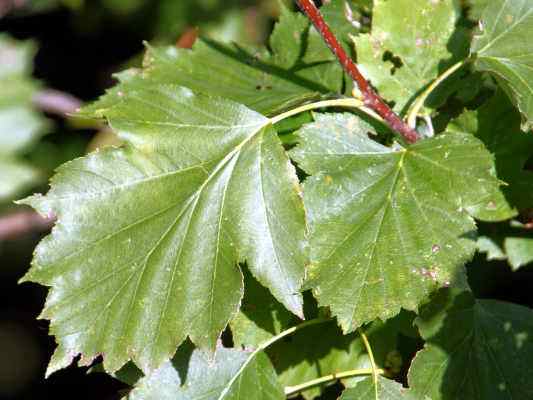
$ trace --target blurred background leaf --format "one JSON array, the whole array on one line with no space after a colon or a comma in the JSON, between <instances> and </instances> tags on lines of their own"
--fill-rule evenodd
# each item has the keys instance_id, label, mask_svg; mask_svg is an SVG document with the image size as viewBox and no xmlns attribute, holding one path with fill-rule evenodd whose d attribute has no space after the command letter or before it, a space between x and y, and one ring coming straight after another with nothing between
<instances>
[{"instance_id":1,"label":"blurred background leaf","mask_svg":"<svg viewBox=\"0 0 533 400\"><path fill-rule=\"evenodd\" d=\"M47 129L48 125L43 116L35 110L32 104L32 98L41 85L31 77L33 59L36 49L35 44L29 41L19 42L2 33L0 39L0 97L0 203L10 200L26 188L35 183L39 177L38 171L25 161L22 157Z\"/></svg>"}]
</instances>

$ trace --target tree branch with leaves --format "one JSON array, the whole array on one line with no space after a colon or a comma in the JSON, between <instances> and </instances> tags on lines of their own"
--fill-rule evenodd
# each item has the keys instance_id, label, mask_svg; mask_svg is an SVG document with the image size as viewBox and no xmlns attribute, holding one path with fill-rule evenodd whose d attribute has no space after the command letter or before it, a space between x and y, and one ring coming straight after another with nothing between
<instances>
[{"instance_id":1,"label":"tree branch with leaves","mask_svg":"<svg viewBox=\"0 0 533 400\"><path fill-rule=\"evenodd\" d=\"M526 366L533 355L527 332L533 332L533 312L519 305L476 299L469 289L465 268L480 246L476 236L487 225L513 220L532 201L527 189L533 182L523 169L531 155L530 137L520 132L531 124L531 66L532 41L517 39L531 37L533 6L524 0L491 1L484 11L482 29L474 31L459 25L468 12L452 0L430 1L394 0L372 2L372 27L354 23L356 2L326 2L320 10L309 0L296 1L306 16L284 9L266 47L256 49L194 37L185 47L148 45L144 65L118 74L120 82L94 103L83 107L77 116L106 122L122 142L60 166L46 195L37 194L21 201L44 215L57 215L56 228L37 246L32 267L22 279L51 287L43 313L58 344L47 371L48 375L71 364L90 365L103 354L102 370L119 377L134 369L130 399L280 399L300 393L310 398L321 393L317 387L339 381L347 387L340 399L420 399L451 400L458 392L480 400L499 392L528 399L533 390ZM426 346L408 353L409 375L403 375L400 339L407 334ZM432 137L423 137L414 129L418 117L439 122ZM360 95L347 94L345 74L357 85ZM357 65L342 46L348 43L357 47ZM512 370L502 383L501 362ZM391 139L390 130L402 136L402 144Z\"/></svg>"}]
</instances>

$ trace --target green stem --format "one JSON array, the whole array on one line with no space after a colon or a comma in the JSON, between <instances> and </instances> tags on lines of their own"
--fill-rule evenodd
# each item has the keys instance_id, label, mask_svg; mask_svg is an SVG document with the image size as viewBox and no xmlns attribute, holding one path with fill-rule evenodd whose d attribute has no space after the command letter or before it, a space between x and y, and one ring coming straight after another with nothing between
<instances>
[{"instance_id":1,"label":"green stem","mask_svg":"<svg viewBox=\"0 0 533 400\"><path fill-rule=\"evenodd\" d=\"M409 110L407 118L407 122L410 127L414 129L416 126L416 119L419 113L425 102L432 92L445 80L451 75L459 69L465 64L467 60L462 60L451 67L434 80L428 88L418 97Z\"/></svg>"},{"instance_id":2,"label":"green stem","mask_svg":"<svg viewBox=\"0 0 533 400\"><path fill-rule=\"evenodd\" d=\"M273 125L285 119L306 111L322 108L331 107L337 107L354 108L359 109L372 116L372 117L382 120L379 116L371 110L365 107L364 108L364 104L361 100L354 98L342 98L338 99L335 99L320 101L303 105L271 118L270 120Z\"/></svg>"},{"instance_id":3,"label":"green stem","mask_svg":"<svg viewBox=\"0 0 533 400\"><path fill-rule=\"evenodd\" d=\"M370 375L373 373L373 369L369 368L365 368L361 369L356 369L328 375L297 385L293 386L289 386L285 387L285 395L289 396L293 395L322 384L334 381L341 379L364 375ZM382 369L378 370L380 374L384 373Z\"/></svg>"},{"instance_id":4,"label":"green stem","mask_svg":"<svg viewBox=\"0 0 533 400\"><path fill-rule=\"evenodd\" d=\"M375 392L375 400L379 400L378 391L378 378L380 374L376 364L372 349L368 339L366 335L361 328L359 329L359 333L362 339L368 354L370 360L374 386Z\"/></svg>"},{"instance_id":5,"label":"green stem","mask_svg":"<svg viewBox=\"0 0 533 400\"><path fill-rule=\"evenodd\" d=\"M357 85L366 105L382 117L392 131L399 133L408 143L415 143L419 138L417 132L409 127L389 106L375 91L360 71L358 67L342 46L317 7L312 0L295 0L298 5L312 23L325 42L337 59L345 71L353 80Z\"/></svg>"},{"instance_id":6,"label":"green stem","mask_svg":"<svg viewBox=\"0 0 533 400\"><path fill-rule=\"evenodd\" d=\"M300 330L308 327L314 325L331 321L331 319L323 318L317 318L302 323L288 329L284 331L258 346L258 347L253 354L257 353L264 350L276 342L287 336L288 336Z\"/></svg>"},{"instance_id":7,"label":"green stem","mask_svg":"<svg viewBox=\"0 0 533 400\"><path fill-rule=\"evenodd\" d=\"M330 321L330 319L320 318L310 320L290 328L284 331L259 345L250 355L235 374L225 387L225 388L220 395L219 399L223 398L236 380L242 373L248 365L257 355L259 353L278 341L285 337L290 335L300 330L310 326Z\"/></svg>"}]
</instances>

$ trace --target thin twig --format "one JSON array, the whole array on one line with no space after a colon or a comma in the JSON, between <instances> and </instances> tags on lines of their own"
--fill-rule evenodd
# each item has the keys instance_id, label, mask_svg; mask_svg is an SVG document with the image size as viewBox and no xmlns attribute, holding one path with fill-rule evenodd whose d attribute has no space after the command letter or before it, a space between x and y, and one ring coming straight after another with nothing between
<instances>
[{"instance_id":1,"label":"thin twig","mask_svg":"<svg viewBox=\"0 0 533 400\"><path fill-rule=\"evenodd\" d=\"M249 356L225 387L219 398L223 398L227 392L231 387L235 381L249 364L257 355L259 353L263 351L270 346L285 337L291 335L300 330L313 325L324 323L329 321L329 319L316 318L302 323L286 330L266 341L260 344Z\"/></svg>"},{"instance_id":2,"label":"thin twig","mask_svg":"<svg viewBox=\"0 0 533 400\"><path fill-rule=\"evenodd\" d=\"M359 333L366 349L370 360L372 372L374 387L375 395L375 399L378 400L378 380L380 373L376 363L370 343L367 337L362 328L359 328Z\"/></svg>"},{"instance_id":3,"label":"thin twig","mask_svg":"<svg viewBox=\"0 0 533 400\"><path fill-rule=\"evenodd\" d=\"M284 391L286 396L290 396L323 384L347 378L364 375L370 375L373 373L373 369L369 368L364 368L362 369L356 369L332 374L315 379L309 381L298 385L285 387ZM384 370L380 369L377 371L381 374L384 374Z\"/></svg>"},{"instance_id":4,"label":"thin twig","mask_svg":"<svg viewBox=\"0 0 533 400\"><path fill-rule=\"evenodd\" d=\"M348 55L335 36L312 0L295 0L298 5L308 17L322 37L325 42L337 58L344 69L348 74L356 83L363 97L364 104L373 110L383 118L391 129L397 132L409 143L415 143L419 138L417 132L406 124L384 101L372 88L369 83L361 73L355 63Z\"/></svg>"},{"instance_id":5,"label":"thin twig","mask_svg":"<svg viewBox=\"0 0 533 400\"><path fill-rule=\"evenodd\" d=\"M363 109L364 104L356 98L345 98L326 100L305 104L296 108L290 110L284 113L278 115L271 118L271 123L274 124L278 123L283 120L306 111L329 107L342 107L359 109ZM363 111L371 112L373 111L367 109Z\"/></svg>"},{"instance_id":6,"label":"thin twig","mask_svg":"<svg viewBox=\"0 0 533 400\"><path fill-rule=\"evenodd\" d=\"M54 217L46 218L35 212L31 211L18 211L11 214L0 216L0 242L6 240L13 240L33 232L43 232L51 229L55 220Z\"/></svg>"},{"instance_id":7,"label":"thin twig","mask_svg":"<svg viewBox=\"0 0 533 400\"><path fill-rule=\"evenodd\" d=\"M443 73L429 85L427 89L418 97L411 107L408 113L407 118L408 125L413 129L416 125L416 119L419 113L425 102L432 92L445 80L465 64L466 60L462 60L451 67Z\"/></svg>"},{"instance_id":8,"label":"thin twig","mask_svg":"<svg viewBox=\"0 0 533 400\"><path fill-rule=\"evenodd\" d=\"M33 104L39 109L48 113L58 115L62 117L66 117L70 114L74 114L82 105L82 101L75 97L67 93L51 89L46 89L38 92L33 96Z\"/></svg>"}]
</instances>

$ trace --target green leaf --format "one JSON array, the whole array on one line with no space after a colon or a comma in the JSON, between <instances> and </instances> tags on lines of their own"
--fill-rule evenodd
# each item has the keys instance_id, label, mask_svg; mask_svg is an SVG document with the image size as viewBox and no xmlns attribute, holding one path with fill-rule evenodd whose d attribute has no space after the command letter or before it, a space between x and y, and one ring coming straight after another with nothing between
<instances>
[{"instance_id":1,"label":"green leaf","mask_svg":"<svg viewBox=\"0 0 533 400\"><path fill-rule=\"evenodd\" d=\"M32 98L39 86L31 77L33 58L37 48L32 41L16 41L5 35L0 35L0 82L2 89L0 96L0 154L10 154L23 150L32 144L40 135L44 124L43 119L32 107Z\"/></svg>"},{"instance_id":2,"label":"green leaf","mask_svg":"<svg viewBox=\"0 0 533 400\"><path fill-rule=\"evenodd\" d=\"M477 240L477 245L478 251L482 253L486 253L487 257L487 260L491 261L492 260L505 260L507 257L500 245L493 237L485 236L479 236Z\"/></svg>"},{"instance_id":3,"label":"green leaf","mask_svg":"<svg viewBox=\"0 0 533 400\"><path fill-rule=\"evenodd\" d=\"M2 89L0 96L0 202L12 199L21 191L37 181L39 176L36 170L18 156L25 152L41 135L46 125L43 117L32 108L32 97L39 86L31 77L32 63L36 49L34 43L29 41L24 42L16 41L5 35L0 35L0 85Z\"/></svg>"},{"instance_id":4,"label":"green leaf","mask_svg":"<svg viewBox=\"0 0 533 400\"><path fill-rule=\"evenodd\" d=\"M35 182L36 182L39 176L37 172L29 165L16 159L14 160L0 155L0 172L2 177L0 181L0 202L12 199L22 190L28 187Z\"/></svg>"},{"instance_id":5,"label":"green leaf","mask_svg":"<svg viewBox=\"0 0 533 400\"><path fill-rule=\"evenodd\" d=\"M67 365L80 352L83 365L99 354L104 354L104 367L109 372L115 372L131 358L147 374L172 356L180 343L188 336L200 347L214 350L217 338L238 310L243 293L243 278L237 263L246 260L252 273L282 303L295 314L302 316L302 299L299 293L306 257L304 212L295 171L268 119L245 107L226 100L199 95L175 85L160 85L142 81L121 86L121 102L102 112L126 145L122 148L109 148L66 164L59 169L47 196L34 196L24 201L42 213L54 212L59 220L51 236L42 241L36 250L32 268L24 279L52 287L42 316L51 320L51 333L57 337L59 345L49 367L48 374Z\"/></svg>"},{"instance_id":6,"label":"green leaf","mask_svg":"<svg viewBox=\"0 0 533 400\"><path fill-rule=\"evenodd\" d=\"M533 312L526 307L493 300L474 300L469 292L455 296L449 291L442 291L422 312L416 322L422 336L426 341L425 348L415 357L409 372L409 383L410 389L417 399L448 400L455 400L459 398L474 400L533 399L533 384L531 380L531 360L533 356L533 343L530 338L533 333Z\"/></svg>"},{"instance_id":7,"label":"green leaf","mask_svg":"<svg viewBox=\"0 0 533 400\"><path fill-rule=\"evenodd\" d=\"M362 2L355 0L344 0L342 1L338 1L326 2L320 9L321 12L325 20L332 29L337 37L342 41L345 46L346 50L352 50L353 44L351 37L359 32L360 28L361 12L363 8L370 8L371 6L368 1ZM364 5L360 3L368 3Z\"/></svg>"},{"instance_id":8,"label":"green leaf","mask_svg":"<svg viewBox=\"0 0 533 400\"><path fill-rule=\"evenodd\" d=\"M198 40L192 50L169 47L148 47L142 77L152 82L181 85L196 92L218 96L233 100L261 113L271 115L307 100L318 98L322 94L341 93L343 81L342 69L317 34L314 40L309 39L309 23L303 15L285 12L276 26L270 41L271 52L264 48L258 49L247 48L234 44L224 44L208 39ZM85 114L91 114L108 104L115 104L119 100L116 89L85 110Z\"/></svg>"},{"instance_id":9,"label":"green leaf","mask_svg":"<svg viewBox=\"0 0 533 400\"><path fill-rule=\"evenodd\" d=\"M245 269L244 274L245 289L241 307L235 318L230 323L233 341L235 347L255 348L288 328L294 320L294 316L274 298L268 290L264 287Z\"/></svg>"},{"instance_id":10,"label":"green leaf","mask_svg":"<svg viewBox=\"0 0 533 400\"><path fill-rule=\"evenodd\" d=\"M517 210L523 210L530 207L533 203L533 172L526 170L525 165L529 158L533 156L533 135L522 133L520 129L520 115L503 93L498 93L476 111L465 112L448 127L449 131L473 134L483 142L488 150L494 155L498 178L507 184L501 189L504 196L503 201L507 202L510 209L516 210L508 217L517 216Z\"/></svg>"},{"instance_id":11,"label":"green leaf","mask_svg":"<svg viewBox=\"0 0 533 400\"><path fill-rule=\"evenodd\" d=\"M46 125L42 117L28 105L14 105L0 108L0 154L5 155L21 152L31 146L41 135L43 129Z\"/></svg>"},{"instance_id":12,"label":"green leaf","mask_svg":"<svg viewBox=\"0 0 533 400\"><path fill-rule=\"evenodd\" d=\"M284 10L270 37L270 46L272 50L272 57L275 64L283 68L289 69L295 65L302 55L301 54L304 45L303 41L307 38L305 32L309 26L309 22L304 15L294 13Z\"/></svg>"},{"instance_id":13,"label":"green leaf","mask_svg":"<svg viewBox=\"0 0 533 400\"><path fill-rule=\"evenodd\" d=\"M340 94L343 88L343 70L336 58L325 44L323 39L313 25L308 25L307 29L301 39L302 41L301 57L298 61L290 70L295 72L295 77L302 77L323 87L316 89L322 94ZM285 38L280 38L278 47L286 46L290 36L286 35ZM306 17L300 14L300 17L307 21ZM289 22L286 25L290 26L295 24ZM330 5L325 5L326 9L330 9ZM278 25L282 25L283 19Z\"/></svg>"},{"instance_id":14,"label":"green leaf","mask_svg":"<svg viewBox=\"0 0 533 400\"><path fill-rule=\"evenodd\" d=\"M489 220L499 219L507 205L495 202L500 195L498 182L494 175L493 159L480 141L471 135L447 134L419 142L407 148L388 148L369 139L366 132L372 131L356 117L348 114L316 115L316 122L305 126L300 132L301 143L291 155L310 176L304 184L304 199L309 217L311 258L306 287L313 288L320 305L329 306L346 333L351 332L364 323L378 318L387 319L397 314L401 308L416 310L421 301L435 288L464 281L463 264L471 258L475 249L474 235L476 228L472 217Z\"/></svg>"},{"instance_id":15,"label":"green leaf","mask_svg":"<svg viewBox=\"0 0 533 400\"><path fill-rule=\"evenodd\" d=\"M479 35L475 36L471 48L471 52L476 55L476 65L479 70L492 72L499 83L523 114L523 130L530 130L533 125L533 89L530 83L533 79L533 42L531 38L533 34L533 3L529 0L491 0L482 15Z\"/></svg>"},{"instance_id":16,"label":"green leaf","mask_svg":"<svg viewBox=\"0 0 533 400\"><path fill-rule=\"evenodd\" d=\"M395 102L394 109L400 112L406 112L409 105L423 89L447 68L467 55L467 49L459 49L453 55L447 47L454 33L456 23L460 14L454 0L430 1L395 0L396 1L374 0L372 33L354 38L356 46L358 63L365 77L370 80L384 99Z\"/></svg>"},{"instance_id":17,"label":"green leaf","mask_svg":"<svg viewBox=\"0 0 533 400\"><path fill-rule=\"evenodd\" d=\"M7 77L19 77L31 74L33 68L32 65L33 60L36 50L35 44L31 41L16 41L6 34L1 34L0 37L1 50L0 77L3 79Z\"/></svg>"},{"instance_id":18,"label":"green leaf","mask_svg":"<svg viewBox=\"0 0 533 400\"><path fill-rule=\"evenodd\" d=\"M487 6L491 1L492 0L467 0L466 3L468 6L468 16L474 20L480 20L484 11Z\"/></svg>"},{"instance_id":19,"label":"green leaf","mask_svg":"<svg viewBox=\"0 0 533 400\"><path fill-rule=\"evenodd\" d=\"M255 353L224 348L218 348L214 359L199 350L194 350L189 346L182 346L172 361L168 361L149 375L139 380L134 389L126 398L130 400L244 400L252 399L263 400L285 400L283 389L278 382L273 368L268 358L263 352Z\"/></svg>"},{"instance_id":20,"label":"green leaf","mask_svg":"<svg viewBox=\"0 0 533 400\"><path fill-rule=\"evenodd\" d=\"M292 386L328 375L354 369L371 368L371 364L365 347L358 332L344 336L334 320L327 323L309 327L292 335L289 340L278 342L268 349L268 353L283 385ZM379 367L384 368L391 355L398 354L396 350L398 331L390 325L375 321L365 332L374 350L374 356ZM307 399L312 399L322 393L319 387L301 393ZM352 386L362 378L351 378L343 380L344 386Z\"/></svg>"},{"instance_id":21,"label":"green leaf","mask_svg":"<svg viewBox=\"0 0 533 400\"><path fill-rule=\"evenodd\" d=\"M521 116L504 94L498 93L476 111L465 112L448 126L449 131L471 133L482 141L495 158L495 163L498 177L507 184L501 188L504 197L501 199L506 202L513 211L509 218L517 215L519 211L527 209L533 204L533 173L525 168L527 162L533 155L533 135L521 132L520 127ZM521 260L522 252L507 254L507 240L511 238L510 250L516 249L514 243L522 243L522 239L517 236L517 230L510 231L502 229L485 233L484 237L478 239L478 247L480 251L487 253L488 259L509 259L511 267L515 270L526 263L528 258L524 253L525 258Z\"/></svg>"},{"instance_id":22,"label":"green leaf","mask_svg":"<svg viewBox=\"0 0 533 400\"><path fill-rule=\"evenodd\" d=\"M533 262L533 233L522 224L520 222L512 220L510 223L497 225L491 224L487 224L480 227L484 235L478 238L477 245L479 251L487 254L487 260L507 260L513 271L514 271Z\"/></svg>"},{"instance_id":23,"label":"green leaf","mask_svg":"<svg viewBox=\"0 0 533 400\"><path fill-rule=\"evenodd\" d=\"M269 1L266 7L253 7L254 13L250 13L250 3L243 4L242 0L158 0L149 2L154 19L145 23L149 26L154 25L155 32L153 36L160 42L168 43L174 41L189 27L198 27L202 34L226 40L230 39L240 42L255 42L263 33L263 26L269 22L267 19L273 11L274 1Z\"/></svg>"},{"instance_id":24,"label":"green leaf","mask_svg":"<svg viewBox=\"0 0 533 400\"><path fill-rule=\"evenodd\" d=\"M504 246L508 257L509 263L512 266L513 270L516 270L523 266L527 265L533 262L533 238L510 237L505 239Z\"/></svg>"},{"instance_id":25,"label":"green leaf","mask_svg":"<svg viewBox=\"0 0 533 400\"><path fill-rule=\"evenodd\" d=\"M407 390L403 388L401 384L391 380L379 376L378 383L378 399L381 400L416 400ZM339 400L376 400L374 383L371 377L360 382L353 388L345 390Z\"/></svg>"}]
</instances>

